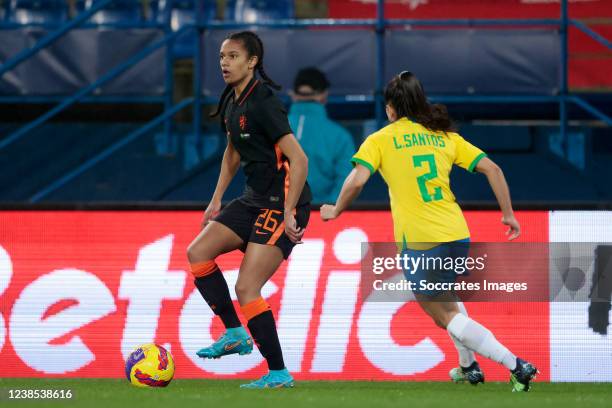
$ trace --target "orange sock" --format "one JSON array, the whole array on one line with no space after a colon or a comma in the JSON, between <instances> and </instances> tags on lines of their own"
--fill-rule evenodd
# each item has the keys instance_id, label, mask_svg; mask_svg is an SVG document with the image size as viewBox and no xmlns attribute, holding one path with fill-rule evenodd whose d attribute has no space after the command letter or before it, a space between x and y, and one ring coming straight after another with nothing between
<instances>
[{"instance_id":1,"label":"orange sock","mask_svg":"<svg viewBox=\"0 0 612 408\"><path fill-rule=\"evenodd\" d=\"M205 276L209 275L219 269L215 261L210 260L208 261L204 261L190 264L190 269L192 273L196 278Z\"/></svg>"},{"instance_id":2,"label":"orange sock","mask_svg":"<svg viewBox=\"0 0 612 408\"><path fill-rule=\"evenodd\" d=\"M191 264L191 271L195 278L194 284L206 302L216 315L220 317L226 328L231 328L240 327L241 324L232 301L227 283L222 273L214 261L205 261Z\"/></svg>"},{"instance_id":3,"label":"orange sock","mask_svg":"<svg viewBox=\"0 0 612 408\"><path fill-rule=\"evenodd\" d=\"M241 307L243 314L248 321L247 325L252 336L262 355L266 359L269 370L280 370L285 368L282 352L274 317L267 302L261 297Z\"/></svg>"},{"instance_id":4,"label":"orange sock","mask_svg":"<svg viewBox=\"0 0 612 408\"><path fill-rule=\"evenodd\" d=\"M270 310L270 307L263 297L259 297L259 298L250 302L245 305L241 306L241 310L244 316L247 321L260 314Z\"/></svg>"}]
</instances>

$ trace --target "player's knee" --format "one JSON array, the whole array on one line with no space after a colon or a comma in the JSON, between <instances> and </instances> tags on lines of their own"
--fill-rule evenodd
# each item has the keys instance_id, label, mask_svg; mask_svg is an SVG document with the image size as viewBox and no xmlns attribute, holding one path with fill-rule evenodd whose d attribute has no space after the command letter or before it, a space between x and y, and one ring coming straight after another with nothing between
<instances>
[{"instance_id":1,"label":"player's knee","mask_svg":"<svg viewBox=\"0 0 612 408\"><path fill-rule=\"evenodd\" d=\"M236 297L237 295L239 301L247 296L248 296L249 290L248 286L246 283L242 282L239 280L235 285L235 289Z\"/></svg>"},{"instance_id":2,"label":"player's knee","mask_svg":"<svg viewBox=\"0 0 612 408\"><path fill-rule=\"evenodd\" d=\"M198 253L197 249L197 245L195 241L188 246L187 251L187 257L190 263L198 262L197 261Z\"/></svg>"},{"instance_id":3,"label":"player's knee","mask_svg":"<svg viewBox=\"0 0 612 408\"><path fill-rule=\"evenodd\" d=\"M447 325L446 319L443 317L437 316L433 318L434 322L438 327L442 329L446 329Z\"/></svg>"},{"instance_id":4,"label":"player's knee","mask_svg":"<svg viewBox=\"0 0 612 408\"><path fill-rule=\"evenodd\" d=\"M200 240L195 240L191 242L187 249L187 256L190 263L200 262L209 260L213 259L217 255L212 253L210 246Z\"/></svg>"},{"instance_id":5,"label":"player's knee","mask_svg":"<svg viewBox=\"0 0 612 408\"><path fill-rule=\"evenodd\" d=\"M449 321L448 318L447 313L441 310L436 310L434 311L429 311L428 315L429 314L433 321L439 328L446 329L447 326Z\"/></svg>"},{"instance_id":6,"label":"player's knee","mask_svg":"<svg viewBox=\"0 0 612 408\"><path fill-rule=\"evenodd\" d=\"M258 298L260 294L259 290L252 285L247 282L238 280L235 286L235 292L240 304L248 303L251 300Z\"/></svg>"},{"instance_id":7,"label":"player's knee","mask_svg":"<svg viewBox=\"0 0 612 408\"><path fill-rule=\"evenodd\" d=\"M437 326L441 328L446 330L450 322L457 313L454 311L444 311L444 312L437 316L435 316L434 320Z\"/></svg>"}]
</instances>

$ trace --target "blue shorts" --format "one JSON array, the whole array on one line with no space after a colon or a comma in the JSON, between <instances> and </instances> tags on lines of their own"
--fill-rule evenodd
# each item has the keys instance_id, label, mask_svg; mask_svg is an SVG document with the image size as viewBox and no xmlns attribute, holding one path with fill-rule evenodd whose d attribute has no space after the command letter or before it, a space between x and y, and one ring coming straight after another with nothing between
<instances>
[{"instance_id":1,"label":"blue shorts","mask_svg":"<svg viewBox=\"0 0 612 408\"><path fill-rule=\"evenodd\" d=\"M454 269L447 269L443 265L449 265L449 261L455 263L458 258L464 258L468 256L469 252L470 238L441 244L427 250L404 249L402 252L402 259L405 255L416 260L421 257L421 261L416 268L412 262L408 268L404 268L404 276L409 282L413 282L413 293L435 297L449 290L432 288L430 286L446 286L437 284L450 284L454 283L459 275L465 276L468 275L467 271L460 273ZM422 280L430 288L422 287ZM442 261L436 261L439 257ZM423 261L427 260L427 264Z\"/></svg>"}]
</instances>

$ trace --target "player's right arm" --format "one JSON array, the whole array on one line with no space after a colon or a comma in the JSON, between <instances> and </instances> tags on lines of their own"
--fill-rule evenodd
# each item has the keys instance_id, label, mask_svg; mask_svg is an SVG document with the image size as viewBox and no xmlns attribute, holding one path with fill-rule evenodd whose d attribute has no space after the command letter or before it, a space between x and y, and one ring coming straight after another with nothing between
<instances>
[{"instance_id":1,"label":"player's right arm","mask_svg":"<svg viewBox=\"0 0 612 408\"><path fill-rule=\"evenodd\" d=\"M206 225L210 219L217 215L220 211L222 198L230 183L237 171L240 165L240 155L233 145L228 134L228 141L222 160L218 181L212 198L208 206L205 211L202 223L202 228Z\"/></svg>"},{"instance_id":2,"label":"player's right arm","mask_svg":"<svg viewBox=\"0 0 612 408\"><path fill-rule=\"evenodd\" d=\"M493 191L500 206L503 216L501 222L509 227L506 233L509 240L513 240L519 237L521 232L520 225L516 219L513 212L508 184L500 167L487 157L483 157L478 163L475 168L476 171L485 175Z\"/></svg>"},{"instance_id":3,"label":"player's right arm","mask_svg":"<svg viewBox=\"0 0 612 408\"><path fill-rule=\"evenodd\" d=\"M323 221L327 221L337 218L352 202L359 194L368 180L371 174L370 170L363 165L357 163L356 165L346 178L343 185L335 205L323 204L320 209L320 214Z\"/></svg>"},{"instance_id":4,"label":"player's right arm","mask_svg":"<svg viewBox=\"0 0 612 408\"><path fill-rule=\"evenodd\" d=\"M337 218L352 202L359 194L368 180L370 176L376 172L380 164L382 155L376 140L376 133L367 137L351 160L355 166L346 178L340 192L335 205L326 204L321 206L320 213L323 222Z\"/></svg>"}]
</instances>

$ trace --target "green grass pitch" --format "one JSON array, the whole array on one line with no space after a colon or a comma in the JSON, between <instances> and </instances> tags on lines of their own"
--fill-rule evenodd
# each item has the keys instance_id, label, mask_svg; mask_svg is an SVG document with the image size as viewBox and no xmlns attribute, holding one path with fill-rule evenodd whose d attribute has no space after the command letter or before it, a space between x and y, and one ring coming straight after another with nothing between
<instances>
[{"instance_id":1,"label":"green grass pitch","mask_svg":"<svg viewBox=\"0 0 612 408\"><path fill-rule=\"evenodd\" d=\"M601 384L583 383L534 383L532 391L525 393L511 393L509 383L486 383L474 387L467 384L457 384L442 382L358 382L336 381L299 381L294 389L270 390L242 390L237 387L245 381L205 380L175 380L167 388L155 389L143 389L132 386L125 380L113 379L0 379L0 406L8 408L12 406L94 407L110 408L114 407L217 408L252 407L315 408L331 407L336 408L348 407L352 408L369 407L379 408L390 407L441 407L446 408L473 407L513 407L521 406L562 408L567 407L610 407L612 403L612 383ZM72 400L8 400L9 389L70 389L73 394Z\"/></svg>"}]
</instances>

